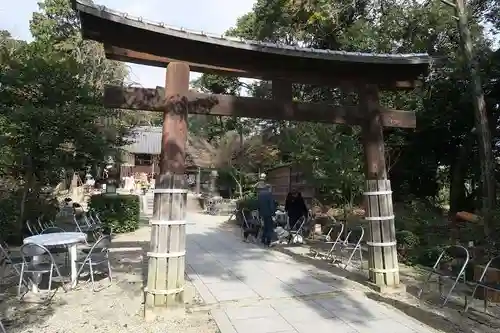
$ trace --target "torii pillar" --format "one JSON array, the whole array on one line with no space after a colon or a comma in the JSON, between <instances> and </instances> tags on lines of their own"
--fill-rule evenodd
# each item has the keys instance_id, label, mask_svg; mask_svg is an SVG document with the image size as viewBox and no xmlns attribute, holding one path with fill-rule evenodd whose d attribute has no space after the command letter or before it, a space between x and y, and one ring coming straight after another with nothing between
<instances>
[{"instance_id":1,"label":"torii pillar","mask_svg":"<svg viewBox=\"0 0 500 333\"><path fill-rule=\"evenodd\" d=\"M187 138L187 130L188 102L186 96L189 90L189 81L190 67L184 63L170 63L167 67L165 87L166 106L164 113L161 153L159 164L159 173L156 180L156 187L154 191L154 200L153 217L150 221L151 229L150 249L148 253L148 267L147 286L144 290L145 294L144 315L146 320L151 320L163 314L166 309L170 310L177 309L184 311L185 265L186 221L186 214L187 184L184 176L185 168L185 154Z\"/></svg>"},{"instance_id":2,"label":"torii pillar","mask_svg":"<svg viewBox=\"0 0 500 333\"><path fill-rule=\"evenodd\" d=\"M365 119L362 125L362 140L365 157L365 172L366 182L364 195L365 199L365 218L368 226L367 235L369 280L376 291L390 293L404 291L405 286L400 283L396 240L391 185L388 179L385 160L385 150L383 134L383 128L380 110L378 87L371 85L365 85L358 88L360 104L364 107Z\"/></svg>"}]
</instances>

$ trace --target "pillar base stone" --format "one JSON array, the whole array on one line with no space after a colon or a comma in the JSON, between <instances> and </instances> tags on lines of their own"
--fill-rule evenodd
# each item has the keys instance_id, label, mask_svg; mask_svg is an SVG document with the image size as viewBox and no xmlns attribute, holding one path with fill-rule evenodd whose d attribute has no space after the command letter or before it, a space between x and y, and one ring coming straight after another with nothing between
<instances>
[{"instance_id":1,"label":"pillar base stone","mask_svg":"<svg viewBox=\"0 0 500 333\"><path fill-rule=\"evenodd\" d=\"M368 286L375 291L381 294L391 295L392 294L401 294L406 292L406 285L405 285L401 283L397 285L392 286L382 285L377 285L371 282L368 282Z\"/></svg>"}]
</instances>

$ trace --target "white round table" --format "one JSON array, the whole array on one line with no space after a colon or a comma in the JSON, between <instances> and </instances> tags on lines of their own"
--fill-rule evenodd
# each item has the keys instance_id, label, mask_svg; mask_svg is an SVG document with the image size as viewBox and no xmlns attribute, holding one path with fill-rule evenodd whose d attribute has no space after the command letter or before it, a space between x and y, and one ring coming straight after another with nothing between
<instances>
[{"instance_id":1,"label":"white round table","mask_svg":"<svg viewBox=\"0 0 500 333\"><path fill-rule=\"evenodd\" d=\"M86 242L87 236L85 233L77 232L60 232L58 233L53 233L37 235L31 236L24 239L23 242L25 244L34 244L41 245L47 247L56 246L60 246L64 245L68 247L69 254L70 258L71 276L71 280L72 286L76 285L77 277L77 268L76 264L77 256L77 244ZM33 258L33 260L38 260L38 258Z\"/></svg>"}]
</instances>

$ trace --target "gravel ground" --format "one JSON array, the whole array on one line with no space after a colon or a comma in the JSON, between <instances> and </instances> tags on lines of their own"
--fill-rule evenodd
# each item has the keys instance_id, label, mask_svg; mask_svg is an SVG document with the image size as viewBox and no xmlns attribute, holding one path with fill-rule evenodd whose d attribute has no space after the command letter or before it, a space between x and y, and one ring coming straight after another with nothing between
<instances>
[{"instance_id":1,"label":"gravel ground","mask_svg":"<svg viewBox=\"0 0 500 333\"><path fill-rule=\"evenodd\" d=\"M2 296L3 300L0 304L1 317L8 333L85 333L89 332L124 333L130 332L139 333L169 332L192 333L216 333L218 329L208 312L194 311L186 311L186 315L182 318L159 320L152 322L144 322L143 317L142 291L143 269L143 257L145 245L149 240L149 227L143 227L134 233L117 236L113 241L113 248L111 253L113 272L113 281L111 285L106 277L97 283L99 291L94 293L90 284L83 282L74 289L65 294L62 288L58 290L50 302L45 302L39 297L29 293L21 303L12 293L12 288ZM199 301L199 297L194 295L194 307Z\"/></svg>"}]
</instances>

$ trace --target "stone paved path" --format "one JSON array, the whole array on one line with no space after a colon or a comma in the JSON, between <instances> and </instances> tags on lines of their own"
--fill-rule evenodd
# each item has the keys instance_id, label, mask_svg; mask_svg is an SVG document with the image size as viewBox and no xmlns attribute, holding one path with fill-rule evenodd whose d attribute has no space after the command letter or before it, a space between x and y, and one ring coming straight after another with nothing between
<instances>
[{"instance_id":1,"label":"stone paved path","mask_svg":"<svg viewBox=\"0 0 500 333\"><path fill-rule=\"evenodd\" d=\"M369 299L360 291L353 290L340 278L333 283L327 284L316 279L309 274L307 265L299 263L284 254L262 248L256 245L242 242L241 238L229 231L219 229L217 219L195 215L187 218L190 222L187 228L187 273L206 304L213 305L212 313L221 333L328 333L336 332L351 333L377 332L392 333L424 333L436 331L420 323L400 312Z\"/></svg>"}]
</instances>

